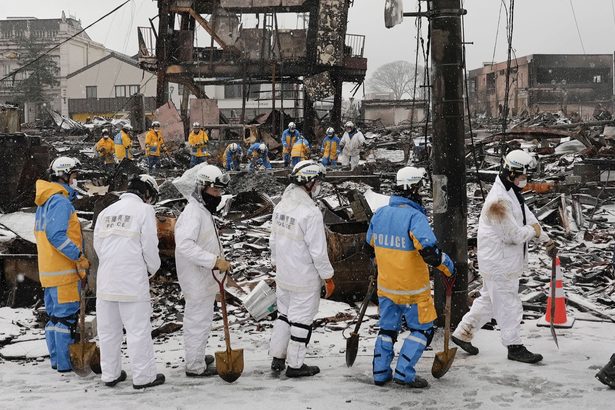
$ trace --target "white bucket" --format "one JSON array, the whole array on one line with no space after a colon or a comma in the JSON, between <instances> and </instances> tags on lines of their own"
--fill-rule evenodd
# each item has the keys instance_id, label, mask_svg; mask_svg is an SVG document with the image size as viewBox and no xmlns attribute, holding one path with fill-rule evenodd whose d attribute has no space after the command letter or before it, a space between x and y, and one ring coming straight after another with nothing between
<instances>
[{"instance_id":1,"label":"white bucket","mask_svg":"<svg viewBox=\"0 0 615 410\"><path fill-rule=\"evenodd\" d=\"M277 310L275 291L270 287L267 284L264 280L261 280L249 294L244 298L243 303L244 307L248 310L249 314L257 321L261 320Z\"/></svg>"}]
</instances>

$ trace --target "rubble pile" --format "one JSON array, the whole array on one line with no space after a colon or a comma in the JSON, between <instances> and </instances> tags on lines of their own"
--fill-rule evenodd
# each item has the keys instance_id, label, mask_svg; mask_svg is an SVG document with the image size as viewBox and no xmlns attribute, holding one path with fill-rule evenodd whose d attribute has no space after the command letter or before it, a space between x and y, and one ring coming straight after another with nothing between
<instances>
[{"instance_id":1,"label":"rubble pile","mask_svg":"<svg viewBox=\"0 0 615 410\"><path fill-rule=\"evenodd\" d=\"M467 141L468 177L468 262L471 297L477 294L481 284L476 258L476 243L478 219L483 200L498 172L502 150L520 147L534 154L539 165L524 196L546 231L558 243L569 306L599 320L615 321L615 275L612 269L615 213L615 188L608 182L615 179L609 154L614 133L606 124L590 125L576 122L562 115L544 115L514 119L508 133L499 133L497 121L480 120L475 124L476 142ZM287 171L275 169L271 172L233 172L223 213L216 218L226 257L233 262L232 280L228 288L231 325L249 333L266 331L272 324L271 320L254 321L241 302L261 280L274 287L274 274L270 261L268 241L271 228L271 213L287 184ZM363 214L357 211L352 192L363 194L372 209L392 194L395 172L404 164L404 145L408 145L409 163L427 167L431 150L430 139L425 140L423 133L404 129L385 130L367 135L366 160L353 172L332 170L323 184L319 205L325 213L325 222L331 229L347 223L350 243L362 246L366 224ZM165 161L157 177L161 192L157 210L162 268L152 281L153 327L158 344L182 327L184 304L175 271L173 227L186 202L185 196L172 184L173 179L182 174L187 156L181 151ZM69 137L52 135L42 138L60 154L74 156L82 160L84 180L80 184L85 197L75 204L85 226L126 187L127 175L146 171L146 167L138 161L123 161L109 175L91 149L92 142L85 135ZM521 279L521 292L527 318L543 315L549 283L550 261L544 252L531 243L529 257L530 268ZM317 320L317 326L330 330L345 329L355 318L352 302L364 296L358 294L341 302L330 302L331 311ZM33 255L37 251L31 239L23 238L11 229L4 229L0 219L0 265L6 260L2 255ZM429 185L425 187L423 204L431 218L431 194ZM30 322L19 333L33 334L42 331L35 322ZM27 299L28 306L40 305L40 300ZM220 327L220 315L216 312L214 329ZM362 261L359 256L353 264L360 269ZM20 295L18 282L11 294ZM358 227L364 234L349 234ZM0 344L9 344L14 338L6 338ZM9 301L3 294L2 304Z\"/></svg>"}]
</instances>

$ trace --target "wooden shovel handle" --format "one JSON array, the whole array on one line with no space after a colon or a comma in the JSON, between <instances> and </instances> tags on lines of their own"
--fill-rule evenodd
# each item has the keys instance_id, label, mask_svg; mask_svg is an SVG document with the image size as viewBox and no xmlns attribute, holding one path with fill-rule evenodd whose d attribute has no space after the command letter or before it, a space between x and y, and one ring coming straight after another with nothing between
<instances>
[{"instance_id":1,"label":"wooden shovel handle","mask_svg":"<svg viewBox=\"0 0 615 410\"><path fill-rule=\"evenodd\" d=\"M359 314L357 318L357 322L353 333L358 334L361 325L368 305L370 301L374 291L375 287L375 276L371 275L368 290L362 303L361 309Z\"/></svg>"},{"instance_id":2,"label":"wooden shovel handle","mask_svg":"<svg viewBox=\"0 0 615 410\"><path fill-rule=\"evenodd\" d=\"M81 346L85 344L85 316L86 304L85 302L86 298L85 287L82 287L80 294L80 307L79 320L80 342Z\"/></svg>"},{"instance_id":3,"label":"wooden shovel handle","mask_svg":"<svg viewBox=\"0 0 615 410\"><path fill-rule=\"evenodd\" d=\"M225 297L224 281L225 281L227 277L227 273L224 274L223 279L219 281L212 269L212 275L215 281L218 283L221 297L221 305L223 320L225 340L226 348L227 352L231 350L230 337L229 327L228 320L227 309Z\"/></svg>"},{"instance_id":4,"label":"wooden shovel handle","mask_svg":"<svg viewBox=\"0 0 615 410\"><path fill-rule=\"evenodd\" d=\"M451 308L452 294L455 281L455 276L448 277L442 276L442 279L445 285L446 293L445 312L444 310L445 320L444 350L446 353L449 349L449 342L451 330L450 331L451 312Z\"/></svg>"}]
</instances>

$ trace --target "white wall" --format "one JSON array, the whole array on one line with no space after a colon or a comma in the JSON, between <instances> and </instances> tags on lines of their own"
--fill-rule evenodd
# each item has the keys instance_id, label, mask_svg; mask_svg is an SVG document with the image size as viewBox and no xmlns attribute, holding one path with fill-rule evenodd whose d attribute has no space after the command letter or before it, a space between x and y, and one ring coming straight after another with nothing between
<instances>
[{"instance_id":1,"label":"white wall","mask_svg":"<svg viewBox=\"0 0 615 410\"><path fill-rule=\"evenodd\" d=\"M86 86L97 86L97 98L115 98L115 85L140 85L140 92L146 96L156 96L156 76L152 73L146 72L141 69L114 57L110 57L104 61L92 67L67 79L67 97L73 99L82 98L86 98Z\"/></svg>"}]
</instances>

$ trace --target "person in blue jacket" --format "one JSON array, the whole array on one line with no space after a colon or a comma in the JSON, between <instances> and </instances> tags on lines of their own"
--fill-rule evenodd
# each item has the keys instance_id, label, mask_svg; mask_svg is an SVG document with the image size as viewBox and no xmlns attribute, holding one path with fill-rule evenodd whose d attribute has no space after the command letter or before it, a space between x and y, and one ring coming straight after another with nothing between
<instances>
[{"instance_id":1,"label":"person in blue jacket","mask_svg":"<svg viewBox=\"0 0 615 410\"><path fill-rule=\"evenodd\" d=\"M224 159L224 166L227 171L240 171L240 160L243 155L243 151L239 144L235 143L230 143L226 148L223 155Z\"/></svg>"},{"instance_id":2,"label":"person in blue jacket","mask_svg":"<svg viewBox=\"0 0 615 410\"><path fill-rule=\"evenodd\" d=\"M372 217L366 238L369 245L374 248L375 260L378 269L377 290L380 311L379 332L374 349L373 368L374 384L381 386L392 380L397 383L412 388L423 388L428 386L428 382L416 374L415 367L424 350L430 343L433 337L433 322L437 316L432 297L429 276L429 266L435 267L448 277L454 276L455 270L452 260L438 248L437 241L429 225L425 210L422 206L419 191L425 175L425 169L412 167L404 167L397 172L396 195L391 197L389 205L381 208ZM401 329L402 316L412 332L406 338L401 349L394 374L390 366L394 356L393 346Z\"/></svg>"},{"instance_id":3,"label":"person in blue jacket","mask_svg":"<svg viewBox=\"0 0 615 410\"><path fill-rule=\"evenodd\" d=\"M262 165L266 169L273 169L269 161L267 156L268 152L267 146L263 143L256 142L250 146L247 152L248 160L249 160L248 169L249 172L253 172L258 165Z\"/></svg>"},{"instance_id":4,"label":"person in blue jacket","mask_svg":"<svg viewBox=\"0 0 615 410\"><path fill-rule=\"evenodd\" d=\"M334 167L337 166L337 161L340 149L340 138L336 135L333 127L329 127L326 132L326 135L322 142L321 149L321 162L325 167L330 166Z\"/></svg>"},{"instance_id":5,"label":"person in blue jacket","mask_svg":"<svg viewBox=\"0 0 615 410\"><path fill-rule=\"evenodd\" d=\"M281 139L282 140L283 152L284 166L287 167L291 164L291 151L293 146L300 135L299 131L296 129L296 125L294 122L290 122L287 129L283 131Z\"/></svg>"},{"instance_id":6,"label":"person in blue jacket","mask_svg":"<svg viewBox=\"0 0 615 410\"><path fill-rule=\"evenodd\" d=\"M77 197L73 187L77 181L77 175L80 165L78 160L68 157L58 157L49 165L50 181L37 180L35 202L37 206L34 231L37 245L39 278L44 291L45 310L49 319L45 327L45 336L50 356L51 367L59 372L68 372L72 370L69 353L69 345L74 342L75 325L80 304L81 281L86 279L86 270L90 265L83 253L83 241L80 223L75 210L71 202Z\"/></svg>"}]
</instances>

